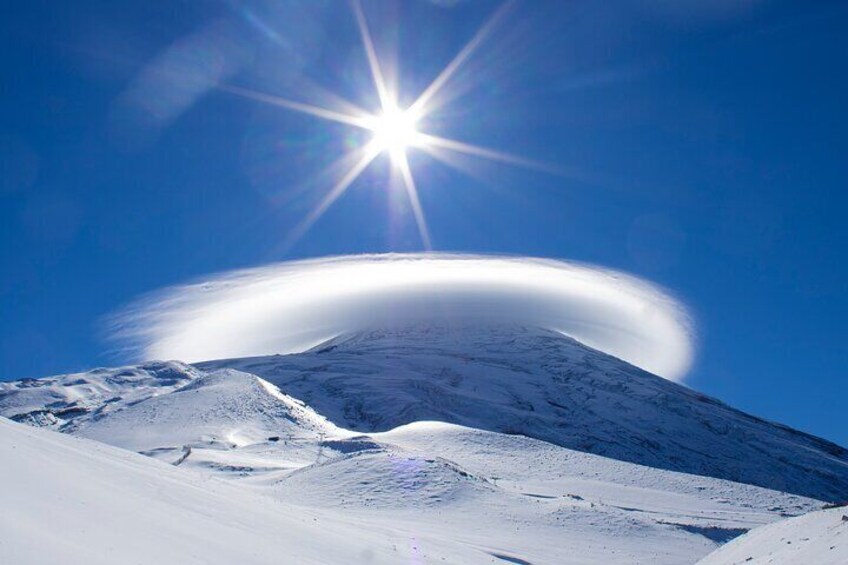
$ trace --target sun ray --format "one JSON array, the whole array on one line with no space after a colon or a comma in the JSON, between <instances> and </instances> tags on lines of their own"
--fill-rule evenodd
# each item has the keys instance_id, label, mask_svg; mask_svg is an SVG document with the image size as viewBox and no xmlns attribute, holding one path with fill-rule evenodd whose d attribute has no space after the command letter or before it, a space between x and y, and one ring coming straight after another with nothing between
<instances>
[{"instance_id":1,"label":"sun ray","mask_svg":"<svg viewBox=\"0 0 848 565\"><path fill-rule=\"evenodd\" d=\"M513 3L513 0L508 0L501 5L488 19L472 38L457 54L454 58L424 90L407 110L417 117L425 114L429 104L455 73L476 50L491 33L502 18L506 14Z\"/></svg>"},{"instance_id":2,"label":"sun ray","mask_svg":"<svg viewBox=\"0 0 848 565\"><path fill-rule=\"evenodd\" d=\"M369 121L371 118L364 112L359 116L344 113L305 103L293 101L280 97L251 90L236 86L226 85L221 85L219 89L257 101L281 107L328 120L346 124L365 129L370 129Z\"/></svg>"},{"instance_id":3,"label":"sun ray","mask_svg":"<svg viewBox=\"0 0 848 565\"><path fill-rule=\"evenodd\" d=\"M559 177L570 179L586 185L613 190L620 190L621 179L607 175L600 175L596 173L590 173L572 166L554 165L480 147L434 136L419 134L422 139L427 138L417 146L434 158L450 167L471 177L482 178L479 171L473 167L471 163L462 162L462 157L470 155L493 161L503 162L512 165L516 165Z\"/></svg>"},{"instance_id":4,"label":"sun ray","mask_svg":"<svg viewBox=\"0 0 848 565\"><path fill-rule=\"evenodd\" d=\"M404 152L400 152L391 156L392 159L400 173L405 188L407 192L422 242L428 252L432 249L432 243L429 231L419 197L417 189L406 154Z\"/></svg>"},{"instance_id":5,"label":"sun ray","mask_svg":"<svg viewBox=\"0 0 848 565\"><path fill-rule=\"evenodd\" d=\"M353 116L367 116L371 114L360 106L354 103L338 94L328 90L307 78L302 78L298 83L298 94L301 99L314 100L323 100L323 104L314 104L320 107L331 109L343 114L347 114Z\"/></svg>"},{"instance_id":6,"label":"sun ray","mask_svg":"<svg viewBox=\"0 0 848 565\"><path fill-rule=\"evenodd\" d=\"M360 33L366 52L372 76L379 98L382 110L387 110L393 107L395 103L389 93L384 79L371 35L368 28L367 21L360 0L351 0L352 5Z\"/></svg>"},{"instance_id":7,"label":"sun ray","mask_svg":"<svg viewBox=\"0 0 848 565\"><path fill-rule=\"evenodd\" d=\"M418 133L418 138L421 140L420 147L426 150L430 147L436 147L504 163L542 171L554 174L561 174L556 168L546 163L541 162L475 145L462 142L424 133Z\"/></svg>"},{"instance_id":8,"label":"sun ray","mask_svg":"<svg viewBox=\"0 0 848 565\"><path fill-rule=\"evenodd\" d=\"M376 143L372 142L357 150L350 156L353 160L359 157L347 172L343 175L318 204L291 232L287 239L291 245L299 240L326 211L351 185L382 151Z\"/></svg>"},{"instance_id":9,"label":"sun ray","mask_svg":"<svg viewBox=\"0 0 848 565\"><path fill-rule=\"evenodd\" d=\"M422 145L422 149L433 158L442 163L467 176L483 180L484 177L479 166L475 166L477 160L468 159L468 155L432 145Z\"/></svg>"}]
</instances>

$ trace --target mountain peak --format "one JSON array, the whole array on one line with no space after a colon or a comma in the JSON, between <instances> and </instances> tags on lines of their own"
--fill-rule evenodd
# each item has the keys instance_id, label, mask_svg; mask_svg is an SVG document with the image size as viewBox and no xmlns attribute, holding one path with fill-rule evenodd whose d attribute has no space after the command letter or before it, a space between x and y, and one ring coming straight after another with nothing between
<instances>
[{"instance_id":1,"label":"mountain peak","mask_svg":"<svg viewBox=\"0 0 848 565\"><path fill-rule=\"evenodd\" d=\"M840 500L848 489L848 451L835 444L738 411L714 399L647 372L550 329L513 324L469 323L445 324L415 323L365 329L338 337L304 353L212 361L189 366L178 363L153 364L7 384L0 387L0 415L95 438L138 450L191 445L199 441L242 446L276 437L323 437L338 433L377 433L419 421L439 421L487 431L522 435L571 449L662 469L725 479L825 500Z\"/></svg>"},{"instance_id":2,"label":"mountain peak","mask_svg":"<svg viewBox=\"0 0 848 565\"><path fill-rule=\"evenodd\" d=\"M364 433L386 431L402 425L425 420L441 421L490 431L520 434L573 449L649 466L737 481L827 500L840 499L848 487L848 452L833 443L740 412L714 399L640 369L550 329L510 324L418 324L365 329L338 337L304 353L207 362L196 365L205 371L228 366L261 376L307 404L339 426Z\"/></svg>"},{"instance_id":3,"label":"mountain peak","mask_svg":"<svg viewBox=\"0 0 848 565\"><path fill-rule=\"evenodd\" d=\"M386 348L411 350L436 348L441 351L502 349L506 347L513 351L537 350L546 343L555 343L559 347L566 346L569 342L580 345L576 341L562 333L552 329L515 323L464 319L448 323L444 321L422 321L392 325L381 325L345 333L310 349L308 353L320 354L335 351L361 352L373 348Z\"/></svg>"}]
</instances>

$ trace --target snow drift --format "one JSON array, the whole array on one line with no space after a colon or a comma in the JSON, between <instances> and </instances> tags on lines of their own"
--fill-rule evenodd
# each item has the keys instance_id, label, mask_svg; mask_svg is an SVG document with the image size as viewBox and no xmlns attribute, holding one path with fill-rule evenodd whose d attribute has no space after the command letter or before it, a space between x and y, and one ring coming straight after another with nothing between
<instances>
[{"instance_id":1,"label":"snow drift","mask_svg":"<svg viewBox=\"0 0 848 565\"><path fill-rule=\"evenodd\" d=\"M757 528L725 545L698 562L698 565L732 565L744 563L767 563L775 565L809 564L824 565L840 565L848 563L848 507L843 506L810 513Z\"/></svg>"}]
</instances>

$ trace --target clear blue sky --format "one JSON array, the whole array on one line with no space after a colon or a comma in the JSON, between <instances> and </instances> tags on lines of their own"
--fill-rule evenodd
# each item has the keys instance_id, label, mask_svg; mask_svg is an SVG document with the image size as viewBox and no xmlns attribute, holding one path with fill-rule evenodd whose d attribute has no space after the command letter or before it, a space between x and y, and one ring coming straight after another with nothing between
<instances>
[{"instance_id":1,"label":"clear blue sky","mask_svg":"<svg viewBox=\"0 0 848 565\"><path fill-rule=\"evenodd\" d=\"M431 124L444 135L560 165L571 173L561 176L475 161L473 176L462 174L423 155L411 154L435 249L544 256L585 261L635 273L670 289L692 308L698 328L698 358L688 385L756 414L848 445L846 368L848 364L846 227L848 6L841 2L624 0L615 2L519 2L456 78L456 98ZM3 70L0 118L0 380L42 376L116 363L98 328L100 318L142 293L208 273L284 259L365 252L420 250L421 244L410 212L385 189L386 164L378 162L292 247L284 239L318 197L321 169L357 140L344 128L206 87L218 80L292 98L305 97L316 84L373 109L377 103L351 11L344 2L228 1L155 2L81 0L73 3L35 1L8 7L0 24L0 55ZM499 5L488 1L440 2L410 1L402 4L364 3L379 48L397 42L403 92L411 98L432 79Z\"/></svg>"}]
</instances>

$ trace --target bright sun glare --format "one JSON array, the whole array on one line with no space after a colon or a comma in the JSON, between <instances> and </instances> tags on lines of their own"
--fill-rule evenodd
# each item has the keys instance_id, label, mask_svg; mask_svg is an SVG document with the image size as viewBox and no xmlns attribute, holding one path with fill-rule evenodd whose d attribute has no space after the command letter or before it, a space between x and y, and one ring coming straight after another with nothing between
<instances>
[{"instance_id":1,"label":"bright sun glare","mask_svg":"<svg viewBox=\"0 0 848 565\"><path fill-rule=\"evenodd\" d=\"M373 139L380 151L387 151L393 158L402 157L407 148L415 145L418 140L417 121L411 112L390 107L380 115L375 117L371 126L374 135Z\"/></svg>"},{"instance_id":2,"label":"bright sun glare","mask_svg":"<svg viewBox=\"0 0 848 565\"><path fill-rule=\"evenodd\" d=\"M418 190L407 157L407 150L413 148L423 151L451 166L457 166L456 154L549 170L547 166L505 153L420 131L419 119L426 117L442 104L438 97L450 79L490 33L498 21L502 19L508 7L508 2L495 12L476 34L408 108L401 110L397 105L396 76L384 74L359 0L350 0L366 54L374 85L380 100L380 110L376 113L368 112L334 94L338 108L328 108L305 102L295 101L234 86L221 87L227 91L259 101L372 132L370 141L342 156L331 168L340 171L335 183L290 235L290 241L294 241L303 235L364 171L379 154L389 153L396 178L407 195L424 247L429 250L432 246L428 228L418 194Z\"/></svg>"}]
</instances>

